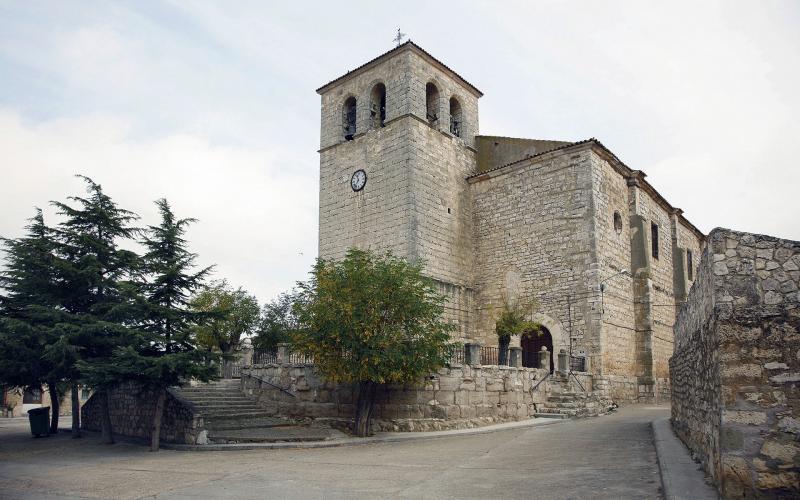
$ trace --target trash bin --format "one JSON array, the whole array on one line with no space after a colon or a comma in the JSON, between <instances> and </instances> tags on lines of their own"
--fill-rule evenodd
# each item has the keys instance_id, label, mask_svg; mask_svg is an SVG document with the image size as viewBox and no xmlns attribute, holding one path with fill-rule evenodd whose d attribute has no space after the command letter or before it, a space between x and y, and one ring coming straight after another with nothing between
<instances>
[{"instance_id":1,"label":"trash bin","mask_svg":"<svg viewBox=\"0 0 800 500\"><path fill-rule=\"evenodd\" d=\"M28 410L29 420L31 430L33 437L39 437L40 435L47 436L49 435L49 407L41 407Z\"/></svg>"}]
</instances>

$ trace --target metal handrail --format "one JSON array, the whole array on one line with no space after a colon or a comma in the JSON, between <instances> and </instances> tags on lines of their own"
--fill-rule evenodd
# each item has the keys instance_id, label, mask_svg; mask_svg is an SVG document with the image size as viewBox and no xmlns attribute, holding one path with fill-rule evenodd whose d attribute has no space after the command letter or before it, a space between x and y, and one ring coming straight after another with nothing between
<instances>
[{"instance_id":1,"label":"metal handrail","mask_svg":"<svg viewBox=\"0 0 800 500\"><path fill-rule=\"evenodd\" d=\"M569 371L569 375L571 375L575 380L578 385L584 393L588 392L586 390L580 382L576 375L573 373L571 369Z\"/></svg>"},{"instance_id":2,"label":"metal handrail","mask_svg":"<svg viewBox=\"0 0 800 500\"><path fill-rule=\"evenodd\" d=\"M551 373L548 372L545 376L537 382L535 386L532 387L530 391L531 393L537 389L540 384L544 382L547 378L551 376Z\"/></svg>"},{"instance_id":3,"label":"metal handrail","mask_svg":"<svg viewBox=\"0 0 800 500\"><path fill-rule=\"evenodd\" d=\"M281 387L272 383L261 377L247 373L243 373L242 375L258 380L279 390L285 393L294 398L298 397L296 395Z\"/></svg>"}]
</instances>

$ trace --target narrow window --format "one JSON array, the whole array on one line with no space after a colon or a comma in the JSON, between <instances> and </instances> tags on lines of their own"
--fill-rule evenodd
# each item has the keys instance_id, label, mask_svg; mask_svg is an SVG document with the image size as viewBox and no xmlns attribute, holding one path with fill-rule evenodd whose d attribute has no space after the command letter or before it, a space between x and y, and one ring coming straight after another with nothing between
<instances>
[{"instance_id":1,"label":"narrow window","mask_svg":"<svg viewBox=\"0 0 800 500\"><path fill-rule=\"evenodd\" d=\"M439 106L439 91L435 84L429 82L426 86L426 118L431 125L435 124L438 120Z\"/></svg>"},{"instance_id":2,"label":"narrow window","mask_svg":"<svg viewBox=\"0 0 800 500\"><path fill-rule=\"evenodd\" d=\"M383 127L385 125L386 113L386 89L384 83L378 83L373 88L371 94L370 113L373 128Z\"/></svg>"},{"instance_id":3,"label":"narrow window","mask_svg":"<svg viewBox=\"0 0 800 500\"><path fill-rule=\"evenodd\" d=\"M347 140L352 140L356 132L356 105L357 103L355 97L349 97L345 102L343 110L343 124L344 138Z\"/></svg>"},{"instance_id":4,"label":"narrow window","mask_svg":"<svg viewBox=\"0 0 800 500\"><path fill-rule=\"evenodd\" d=\"M81 391L80 399L85 400L89 399L89 398L91 395L91 391L87 388L82 388Z\"/></svg>"},{"instance_id":5,"label":"narrow window","mask_svg":"<svg viewBox=\"0 0 800 500\"><path fill-rule=\"evenodd\" d=\"M457 137L461 137L462 131L462 109L460 104L458 100L453 96L450 100L450 132Z\"/></svg>"},{"instance_id":6,"label":"narrow window","mask_svg":"<svg viewBox=\"0 0 800 500\"><path fill-rule=\"evenodd\" d=\"M687 250L687 266L688 278L689 280L693 280L693 259L692 252L691 250Z\"/></svg>"},{"instance_id":7,"label":"narrow window","mask_svg":"<svg viewBox=\"0 0 800 500\"><path fill-rule=\"evenodd\" d=\"M623 227L622 219L621 214L617 211L615 211L613 215L613 223L614 229L617 234L621 234Z\"/></svg>"},{"instance_id":8,"label":"narrow window","mask_svg":"<svg viewBox=\"0 0 800 500\"><path fill-rule=\"evenodd\" d=\"M659 242L658 225L654 223L651 223L651 234L652 256L653 258L658 259L659 257Z\"/></svg>"}]
</instances>

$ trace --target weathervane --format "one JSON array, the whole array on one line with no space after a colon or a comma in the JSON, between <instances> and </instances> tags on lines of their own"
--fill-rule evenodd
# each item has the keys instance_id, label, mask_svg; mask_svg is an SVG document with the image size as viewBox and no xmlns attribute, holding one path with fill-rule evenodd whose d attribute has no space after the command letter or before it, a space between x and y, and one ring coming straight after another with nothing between
<instances>
[{"instance_id":1,"label":"weathervane","mask_svg":"<svg viewBox=\"0 0 800 500\"><path fill-rule=\"evenodd\" d=\"M400 28L397 29L397 34L393 41L399 46L401 45L404 38L406 38L406 34L405 33L401 33Z\"/></svg>"}]
</instances>

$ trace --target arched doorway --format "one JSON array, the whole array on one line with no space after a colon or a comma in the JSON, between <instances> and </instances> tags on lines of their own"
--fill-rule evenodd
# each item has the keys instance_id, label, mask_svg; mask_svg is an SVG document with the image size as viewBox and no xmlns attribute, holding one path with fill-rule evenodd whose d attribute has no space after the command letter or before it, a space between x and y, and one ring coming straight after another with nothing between
<instances>
[{"instance_id":1,"label":"arched doorway","mask_svg":"<svg viewBox=\"0 0 800 500\"><path fill-rule=\"evenodd\" d=\"M553 339L548 329L542 326L540 335L533 333L529 335L524 335L520 340L520 344L523 354L523 367L538 367L538 353L544 345L550 353L550 363L549 370L552 374L554 370L553 347Z\"/></svg>"}]
</instances>

